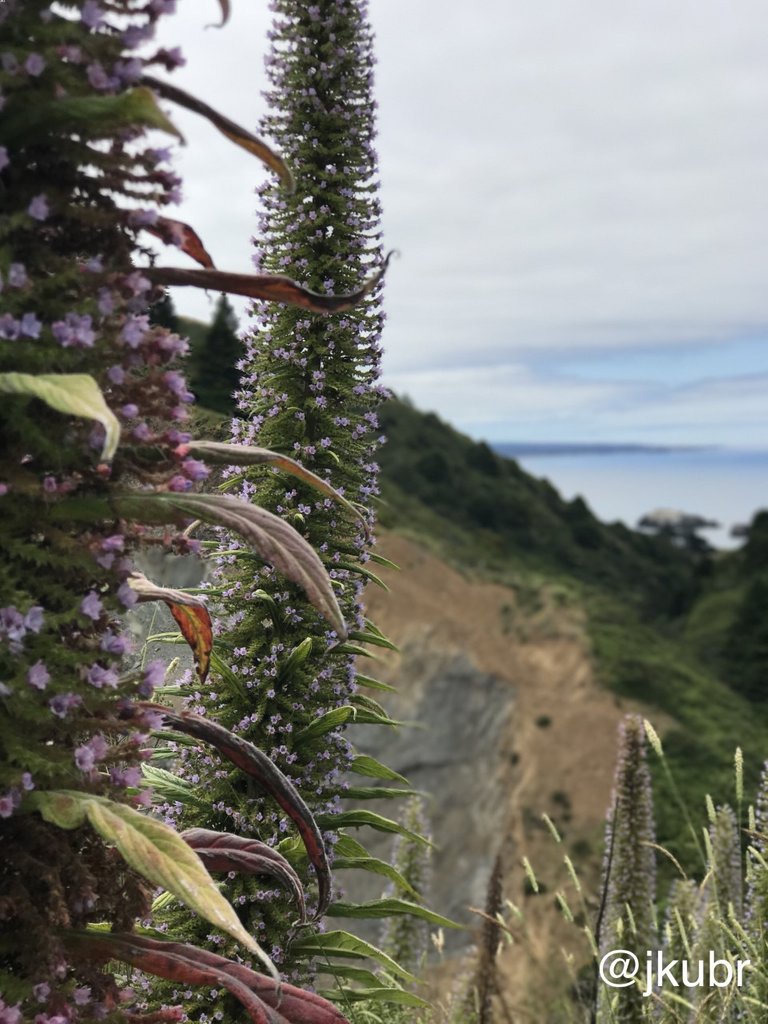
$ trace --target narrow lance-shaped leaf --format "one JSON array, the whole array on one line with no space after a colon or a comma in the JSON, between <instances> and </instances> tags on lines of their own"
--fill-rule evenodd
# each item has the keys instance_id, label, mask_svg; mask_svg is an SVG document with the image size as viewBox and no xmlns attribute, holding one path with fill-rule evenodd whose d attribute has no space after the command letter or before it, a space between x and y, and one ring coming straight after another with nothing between
<instances>
[{"instance_id":1,"label":"narrow lance-shaped leaf","mask_svg":"<svg viewBox=\"0 0 768 1024\"><path fill-rule=\"evenodd\" d=\"M338 901L331 906L328 911L328 916L364 919L389 917L393 915L409 915L421 918L438 927L460 929L461 925L418 904L394 897L389 897L357 904Z\"/></svg>"},{"instance_id":2,"label":"narrow lance-shaped leaf","mask_svg":"<svg viewBox=\"0 0 768 1024\"><path fill-rule=\"evenodd\" d=\"M357 508L329 483L290 457L262 448L193 439L180 449L180 454L193 453L201 456L207 463L243 466L270 464L304 481L315 489L337 501L362 523L367 537L369 533L368 525L361 511Z\"/></svg>"},{"instance_id":3,"label":"narrow lance-shaped leaf","mask_svg":"<svg viewBox=\"0 0 768 1024\"><path fill-rule=\"evenodd\" d=\"M379 948L344 930L335 930L296 939L292 946L292 952L319 958L336 958L371 959L381 964L390 973L412 983L416 981L415 977Z\"/></svg>"},{"instance_id":4,"label":"narrow lance-shaped leaf","mask_svg":"<svg viewBox=\"0 0 768 1024\"><path fill-rule=\"evenodd\" d=\"M347 629L327 573L317 553L292 526L268 511L229 496L194 494L155 493L143 495L126 495L113 498L113 504L120 514L128 518L134 516L142 521L166 522L189 516L229 528L241 534L255 551L287 578L303 588L309 600L332 625L340 636L346 637Z\"/></svg>"},{"instance_id":5,"label":"narrow lance-shaped leaf","mask_svg":"<svg viewBox=\"0 0 768 1024\"><path fill-rule=\"evenodd\" d=\"M325 314L337 313L351 309L375 289L383 277L391 255L389 254L381 268L375 273L357 290L339 295L325 295L304 287L286 276L263 274L242 274L223 271L157 267L142 268L142 275L155 284L165 286L189 286L296 306L314 312Z\"/></svg>"},{"instance_id":6,"label":"narrow lance-shaped leaf","mask_svg":"<svg viewBox=\"0 0 768 1024\"><path fill-rule=\"evenodd\" d=\"M52 408L62 413L98 421L105 428L105 439L101 457L105 461L111 461L118 447L121 431L119 421L107 405L101 390L93 377L86 374L54 374L36 375L10 372L0 374L0 394L15 394L40 399Z\"/></svg>"},{"instance_id":7,"label":"narrow lance-shaped leaf","mask_svg":"<svg viewBox=\"0 0 768 1024\"><path fill-rule=\"evenodd\" d=\"M209 672L213 640L212 625L210 615L204 602L200 598L172 588L158 587L140 573L134 571L128 579L129 586L138 596L139 602L160 600L166 603L182 634L192 650L201 682L205 681Z\"/></svg>"},{"instance_id":8,"label":"narrow lance-shaped leaf","mask_svg":"<svg viewBox=\"0 0 768 1024\"><path fill-rule=\"evenodd\" d=\"M227 989L244 1006L254 1024L350 1024L335 1006L317 994L305 991L289 984L281 984L242 965L232 962L217 954L190 945L133 933L70 932L61 936L67 947L81 957L103 962L115 960L130 964L139 970L172 981Z\"/></svg>"},{"instance_id":9,"label":"narrow lance-shaped leaf","mask_svg":"<svg viewBox=\"0 0 768 1024\"><path fill-rule=\"evenodd\" d=\"M176 86L144 74L142 82L163 97L187 109L204 117L229 139L236 144L261 160L264 164L277 173L282 183L289 192L294 192L295 185L292 173L280 156L259 138L202 101Z\"/></svg>"},{"instance_id":10,"label":"narrow lance-shaped leaf","mask_svg":"<svg viewBox=\"0 0 768 1024\"><path fill-rule=\"evenodd\" d=\"M189 225L184 222L163 217L158 217L154 223L143 225L144 230L154 235L166 244L178 247L187 255L204 267L210 269L214 269L214 262L196 231Z\"/></svg>"},{"instance_id":11,"label":"narrow lance-shaped leaf","mask_svg":"<svg viewBox=\"0 0 768 1024\"><path fill-rule=\"evenodd\" d=\"M3 142L8 143L44 136L66 135L87 130L88 138L109 137L132 126L143 126L156 129L174 135L183 142L183 136L159 107L151 88L139 87L113 95L66 96L47 103L31 103L25 106L22 113L3 119Z\"/></svg>"},{"instance_id":12,"label":"narrow lance-shaped leaf","mask_svg":"<svg viewBox=\"0 0 768 1024\"><path fill-rule=\"evenodd\" d=\"M213 721L186 711L178 712L159 704L143 702L135 706L134 713L149 709L162 714L171 727L212 745L226 758L255 780L278 804L296 825L318 878L318 906L315 916L320 917L327 910L331 896L331 873L321 833L310 810L293 784L267 756L253 744ZM126 710L125 715L130 716L131 712Z\"/></svg>"},{"instance_id":13,"label":"narrow lance-shaped leaf","mask_svg":"<svg viewBox=\"0 0 768 1024\"><path fill-rule=\"evenodd\" d=\"M181 833L181 837L197 854L210 872L225 872L234 871L247 874L267 874L276 879L291 892L298 905L302 922L306 921L306 910L303 889L300 879L290 864L277 850L255 839L201 828L192 828Z\"/></svg>"},{"instance_id":14,"label":"narrow lance-shaped leaf","mask_svg":"<svg viewBox=\"0 0 768 1024\"><path fill-rule=\"evenodd\" d=\"M27 799L27 804L40 812L44 819L64 829L78 828L87 821L106 840L115 844L126 863L149 881L170 891L188 907L235 938L260 959L276 978L277 973L270 959L240 922L234 910L220 892L202 862L177 833L163 822L143 814L124 804L90 794L67 790L33 793Z\"/></svg>"}]
</instances>

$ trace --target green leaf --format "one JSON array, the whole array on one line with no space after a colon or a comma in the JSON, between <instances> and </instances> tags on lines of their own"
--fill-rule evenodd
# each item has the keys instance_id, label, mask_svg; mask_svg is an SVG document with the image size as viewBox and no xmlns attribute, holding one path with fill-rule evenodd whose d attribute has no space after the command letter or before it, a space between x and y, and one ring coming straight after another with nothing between
<instances>
[{"instance_id":1,"label":"green leaf","mask_svg":"<svg viewBox=\"0 0 768 1024\"><path fill-rule=\"evenodd\" d=\"M11 372L0 374L0 394L17 394L40 399L50 407L65 414L96 420L104 427L106 434L101 458L108 462L112 460L119 444L121 430L119 422L107 405L98 384L92 376L85 374L56 374L36 375Z\"/></svg>"},{"instance_id":2,"label":"green leaf","mask_svg":"<svg viewBox=\"0 0 768 1024\"><path fill-rule=\"evenodd\" d=\"M385 877L401 889L409 893L418 899L420 895L400 872L392 865L377 858L368 856L360 857L341 857L337 856L334 861L334 870L349 869L355 869L367 871Z\"/></svg>"},{"instance_id":3,"label":"green leaf","mask_svg":"<svg viewBox=\"0 0 768 1024\"><path fill-rule=\"evenodd\" d=\"M38 136L42 133L50 136L77 133L88 139L105 138L129 127L141 125L159 130L175 136L183 142L183 137L157 104L154 94L147 87L140 87L113 95L65 96L47 103L29 104L22 114L7 118L3 126L4 143Z\"/></svg>"},{"instance_id":4,"label":"green leaf","mask_svg":"<svg viewBox=\"0 0 768 1024\"><path fill-rule=\"evenodd\" d=\"M350 835L345 833L339 833L338 839L334 846L335 855L346 857L366 857L370 856L369 852L357 839Z\"/></svg>"},{"instance_id":5,"label":"green leaf","mask_svg":"<svg viewBox=\"0 0 768 1024\"><path fill-rule=\"evenodd\" d=\"M378 778L390 781L397 781L407 785L408 781L406 778L371 756L365 755L356 755L349 767L349 771L370 778Z\"/></svg>"},{"instance_id":6,"label":"green leaf","mask_svg":"<svg viewBox=\"0 0 768 1024\"><path fill-rule=\"evenodd\" d=\"M383 951L370 943L344 930L334 930L295 941L291 946L292 953L319 957L323 956L359 959L367 958L376 961L386 968L389 972L410 982L416 982L414 976Z\"/></svg>"},{"instance_id":7,"label":"green leaf","mask_svg":"<svg viewBox=\"0 0 768 1024\"><path fill-rule=\"evenodd\" d=\"M172 828L160 821L109 799L75 791L33 792L26 802L40 812L44 819L65 829L77 828L88 821L104 840L115 845L128 865L152 883L172 893L187 906L208 921L224 930L260 958L274 975L275 970L269 958L240 922L234 910L221 893L199 858Z\"/></svg>"},{"instance_id":8,"label":"green leaf","mask_svg":"<svg viewBox=\"0 0 768 1024\"><path fill-rule=\"evenodd\" d=\"M370 559L380 565L397 571L401 571L401 567L394 562L375 552L370 552Z\"/></svg>"},{"instance_id":9,"label":"green leaf","mask_svg":"<svg viewBox=\"0 0 768 1024\"><path fill-rule=\"evenodd\" d=\"M186 805L192 803L210 808L210 801L206 801L204 796L190 783L161 768L144 763L142 767L142 773L154 790L165 799L180 802Z\"/></svg>"},{"instance_id":10,"label":"green leaf","mask_svg":"<svg viewBox=\"0 0 768 1024\"><path fill-rule=\"evenodd\" d=\"M369 689L395 693L398 692L395 686L383 682L367 675L360 673L356 673L355 678L358 685Z\"/></svg>"},{"instance_id":11,"label":"green leaf","mask_svg":"<svg viewBox=\"0 0 768 1024\"><path fill-rule=\"evenodd\" d=\"M296 734L295 744L301 744L317 738L342 725L356 716L356 709L348 705L330 710L323 714L303 730Z\"/></svg>"},{"instance_id":12,"label":"green leaf","mask_svg":"<svg viewBox=\"0 0 768 1024\"><path fill-rule=\"evenodd\" d=\"M367 986L381 987L381 979L369 969L346 964L330 963L324 965L321 961L317 967L318 973L332 976L336 979L342 979L354 981Z\"/></svg>"},{"instance_id":13,"label":"green leaf","mask_svg":"<svg viewBox=\"0 0 768 1024\"><path fill-rule=\"evenodd\" d=\"M350 640L355 640L391 650L395 652L399 652L398 646L378 632L374 632L370 631L351 631L348 635Z\"/></svg>"},{"instance_id":14,"label":"green leaf","mask_svg":"<svg viewBox=\"0 0 768 1024\"><path fill-rule=\"evenodd\" d=\"M381 786L353 786L343 791L344 799L355 800L390 799L399 799L405 797L414 797L414 789L393 788Z\"/></svg>"},{"instance_id":15,"label":"green leaf","mask_svg":"<svg viewBox=\"0 0 768 1024\"><path fill-rule=\"evenodd\" d=\"M215 673L220 676L231 690L236 694L242 698L247 699L247 690L242 679L241 679L232 671L214 650L211 655L211 666Z\"/></svg>"},{"instance_id":16,"label":"green leaf","mask_svg":"<svg viewBox=\"0 0 768 1024\"><path fill-rule=\"evenodd\" d=\"M363 565L345 562L336 562L337 567L360 575L367 579L386 591L389 592L389 588L379 576Z\"/></svg>"},{"instance_id":17,"label":"green leaf","mask_svg":"<svg viewBox=\"0 0 768 1024\"><path fill-rule=\"evenodd\" d=\"M418 904L394 897L388 897L380 899L357 904L338 901L332 904L327 911L327 916L361 919L374 919L388 917L395 915L406 915L418 917L436 926L447 928L461 929L463 926Z\"/></svg>"},{"instance_id":18,"label":"green leaf","mask_svg":"<svg viewBox=\"0 0 768 1024\"><path fill-rule=\"evenodd\" d=\"M410 992L400 989L381 986L363 989L356 989L345 986L342 990L321 990L319 994L332 1001L342 1003L346 1000L352 1002L375 1002L392 1003L421 1008L430 1008L430 1003Z\"/></svg>"},{"instance_id":19,"label":"green leaf","mask_svg":"<svg viewBox=\"0 0 768 1024\"><path fill-rule=\"evenodd\" d=\"M400 834L429 847L435 846L429 840L395 821L386 818L372 811L360 809L354 809L335 814L319 814L316 819L320 828L337 830L344 827L357 827L368 826L383 832Z\"/></svg>"}]
</instances>

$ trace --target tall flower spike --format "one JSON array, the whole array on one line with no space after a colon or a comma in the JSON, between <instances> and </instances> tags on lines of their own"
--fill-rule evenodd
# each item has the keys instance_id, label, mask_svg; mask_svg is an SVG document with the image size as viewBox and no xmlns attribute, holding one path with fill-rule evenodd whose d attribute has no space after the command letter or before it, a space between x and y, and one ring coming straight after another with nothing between
<instances>
[{"instance_id":1,"label":"tall flower spike","mask_svg":"<svg viewBox=\"0 0 768 1024\"><path fill-rule=\"evenodd\" d=\"M656 948L654 913L656 865L652 843L656 840L650 777L646 759L646 741L642 718L632 715L624 718L619 731L619 748L613 795L606 827L606 863L603 882L604 898L599 933L600 955L619 947L633 951L644 965L647 951ZM639 988L635 986L611 991L601 985L598 991L598 1019L601 1023L616 1020L630 1024L643 1019L644 1001Z\"/></svg>"},{"instance_id":2,"label":"tall flower spike","mask_svg":"<svg viewBox=\"0 0 768 1024\"><path fill-rule=\"evenodd\" d=\"M345 774L356 755L342 730L349 717L381 723L388 719L377 703L357 691L354 657L359 644L389 645L363 617L362 590L368 576L372 499L378 492L375 452L380 442L376 409L384 394L378 383L382 315L378 287L351 311L323 316L290 308L253 306L253 328L247 333L231 441L240 446L267 447L291 456L363 509L363 523L333 499L267 466L225 469L223 488L245 500L258 502L296 526L321 556L329 570L353 643L343 642L319 617L296 587L239 548L238 540L222 536L218 573L213 585L220 593L227 629L218 637L211 689L189 693L186 706L214 718L270 754L318 817L331 856L346 820L341 801L346 791ZM260 189L261 212L255 261L258 272L283 273L324 294L353 292L382 266L372 95L372 40L365 0L324 0L311 6L294 0L276 0L268 67L270 109L259 134L274 141L296 176L296 191L291 195L270 183ZM243 832L280 847L309 882L306 862L298 858L290 823L276 805L208 753L189 747L182 750L178 773L204 782L209 798L207 809L189 802L180 809L169 800L162 810L187 826ZM297 966L290 947L294 909L282 894L246 877L224 881L249 928L272 941L275 956L286 966ZM214 1011L227 1014L227 1006L214 1004Z\"/></svg>"},{"instance_id":3,"label":"tall flower spike","mask_svg":"<svg viewBox=\"0 0 768 1024\"><path fill-rule=\"evenodd\" d=\"M429 931L427 922L401 914L384 920L381 936L381 948L404 968L413 972L418 970L425 960L429 944ZM428 897L431 848L400 835L394 839L391 862L408 884L407 890L393 882L388 885L385 895L395 895L424 902ZM414 796L407 803L403 818L405 826L411 831L429 837L422 797Z\"/></svg>"}]
</instances>

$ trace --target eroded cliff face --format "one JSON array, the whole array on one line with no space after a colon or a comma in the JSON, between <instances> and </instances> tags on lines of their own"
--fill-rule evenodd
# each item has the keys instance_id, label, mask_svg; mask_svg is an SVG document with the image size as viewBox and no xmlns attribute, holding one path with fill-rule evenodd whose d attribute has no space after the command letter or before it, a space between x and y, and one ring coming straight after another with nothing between
<instances>
[{"instance_id":1,"label":"eroded cliff face","mask_svg":"<svg viewBox=\"0 0 768 1024\"><path fill-rule=\"evenodd\" d=\"M466 925L469 930L445 935L447 953L458 953L473 944L479 918L468 908L483 908L491 865L498 852L504 857L505 895L523 910L527 924L517 927L522 942L503 954L501 964L508 990L519 992L534 983L564 987L569 974L560 949L573 956L576 967L588 958L586 939L578 927L565 923L555 904L555 892L563 891L575 913L593 922L597 904L604 814L610 799L618 724L624 713L648 710L617 698L596 684L581 610L555 589L514 589L465 577L412 540L386 533L378 549L402 568L400 572L382 570L391 592L372 586L367 591L368 615L401 649L376 664L365 658L360 669L398 687L398 694L378 694L392 717L412 724L399 730L361 725L351 735L361 748L408 777L414 788L425 792L434 842L430 907ZM372 876L361 889L356 872L343 872L349 898L374 898L382 893L381 879ZM379 856L387 857L392 840L366 831L359 838ZM583 878L585 904L571 882L562 859L571 856ZM521 862L526 855L535 869L542 892L532 895ZM563 840L558 845L541 817L546 812L557 825ZM399 816L391 801L383 801L376 809L390 817Z\"/></svg>"}]
</instances>

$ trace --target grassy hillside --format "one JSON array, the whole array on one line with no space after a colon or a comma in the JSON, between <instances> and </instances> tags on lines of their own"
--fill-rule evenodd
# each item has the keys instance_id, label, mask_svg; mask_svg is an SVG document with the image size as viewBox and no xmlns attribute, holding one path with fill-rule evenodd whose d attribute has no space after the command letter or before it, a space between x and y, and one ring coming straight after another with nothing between
<instances>
[{"instance_id":1,"label":"grassy hillside","mask_svg":"<svg viewBox=\"0 0 768 1024\"><path fill-rule=\"evenodd\" d=\"M685 800L699 812L709 791L716 802L733 801L733 754L737 744L744 750L749 792L768 753L768 630L763 621L768 592L768 513L757 518L744 552L710 557L681 551L665 539L645 536L620 525L600 523L581 499L566 503L548 482L530 477L514 462L458 433L432 414L424 414L401 402L392 402L384 409L383 424L389 440L381 455L385 525L421 538L451 563L535 594L536 587L558 587L585 608L599 680L616 694L656 706L679 724L665 735L665 750ZM691 867L695 861L695 845L664 776L659 772L659 837Z\"/></svg>"},{"instance_id":2,"label":"grassy hillside","mask_svg":"<svg viewBox=\"0 0 768 1024\"><path fill-rule=\"evenodd\" d=\"M489 446L460 434L433 414L420 412L407 403L391 400L382 411L382 424L389 441L381 453L383 495L381 524L411 536L466 572L509 585L526 601L536 603L544 588L585 609L599 680L618 695L653 704L679 724L665 736L665 749L686 801L695 806L697 819L708 791L718 803L732 799L732 762L736 744L744 750L749 792L768 753L768 624L763 611L768 604L768 513L758 516L743 552L713 557L683 552L664 539L643 535L620 524L600 523L580 497L566 502L548 482L528 475L514 460L497 455ZM692 865L695 847L671 792L659 801L659 836L683 860ZM192 387L197 369L193 354L207 326L183 319L180 327L192 339ZM212 438L225 418L199 409L199 429ZM665 793L666 780L659 774L659 792Z\"/></svg>"}]
</instances>

